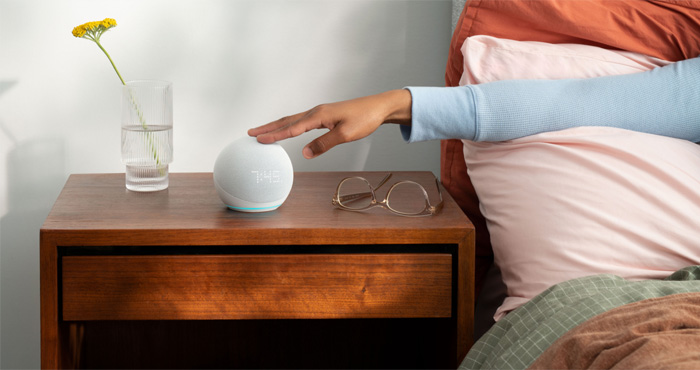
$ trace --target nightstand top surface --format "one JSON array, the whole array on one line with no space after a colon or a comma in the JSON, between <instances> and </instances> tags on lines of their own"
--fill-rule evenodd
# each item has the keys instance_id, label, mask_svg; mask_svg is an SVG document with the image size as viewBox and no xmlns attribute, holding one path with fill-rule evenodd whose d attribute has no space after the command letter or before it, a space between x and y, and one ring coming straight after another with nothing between
<instances>
[{"instance_id":1,"label":"nightstand top surface","mask_svg":"<svg viewBox=\"0 0 700 370\"><path fill-rule=\"evenodd\" d=\"M60 239L64 235L67 243L80 244L80 240L88 240L93 243L96 235L115 239L115 245L167 245L172 243L194 245L247 244L345 244L366 243L379 244L446 243L459 242L473 231L473 226L446 191L442 189L445 205L440 215L424 217L404 217L396 215L378 207L366 212L349 212L338 209L331 204L331 199L339 181L345 177L359 175L366 177L373 185L380 181L387 172L297 172L295 176L293 188L285 203L277 210L261 213L243 213L229 210L217 196L211 173L171 173L169 189L163 191L148 193L136 193L124 188L124 174L89 174L71 175L42 227L42 233ZM434 175L430 172L395 172L388 184L405 179L418 181L429 191L431 202L438 202ZM376 195L382 199L387 194L385 189Z\"/></svg>"}]
</instances>

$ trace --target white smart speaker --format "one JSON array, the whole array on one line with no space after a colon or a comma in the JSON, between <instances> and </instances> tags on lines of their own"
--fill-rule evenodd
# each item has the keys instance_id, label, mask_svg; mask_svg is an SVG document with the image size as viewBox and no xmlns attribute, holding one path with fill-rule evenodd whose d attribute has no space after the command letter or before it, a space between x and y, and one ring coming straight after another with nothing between
<instances>
[{"instance_id":1,"label":"white smart speaker","mask_svg":"<svg viewBox=\"0 0 700 370\"><path fill-rule=\"evenodd\" d=\"M263 212L275 210L285 201L291 190L294 176L292 163L286 151L278 144L261 144L253 137L242 137L228 144L217 157L213 170L214 183L219 196L225 205L232 210L244 212Z\"/></svg>"}]
</instances>

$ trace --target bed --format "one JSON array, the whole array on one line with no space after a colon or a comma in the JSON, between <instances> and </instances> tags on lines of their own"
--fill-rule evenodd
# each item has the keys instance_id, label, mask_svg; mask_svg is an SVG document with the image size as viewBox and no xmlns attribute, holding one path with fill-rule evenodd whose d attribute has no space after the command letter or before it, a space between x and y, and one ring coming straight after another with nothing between
<instances>
[{"instance_id":1,"label":"bed","mask_svg":"<svg viewBox=\"0 0 700 370\"><path fill-rule=\"evenodd\" d=\"M700 147L692 142L610 128L588 127L541 134L501 143L476 143L449 139L441 143L441 181L476 226L476 341L460 368L468 369L581 368L700 368L700 219ZM522 78L584 78L643 71L700 55L700 3L691 1L615 1L593 0L568 1L546 0L531 1L469 0L454 30L446 71L446 86Z\"/></svg>"}]
</instances>

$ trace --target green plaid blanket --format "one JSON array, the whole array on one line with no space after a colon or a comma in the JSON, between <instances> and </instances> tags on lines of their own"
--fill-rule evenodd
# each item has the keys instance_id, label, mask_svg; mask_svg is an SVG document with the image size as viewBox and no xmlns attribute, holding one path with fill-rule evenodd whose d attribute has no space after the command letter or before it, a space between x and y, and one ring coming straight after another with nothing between
<instances>
[{"instance_id":1,"label":"green plaid blanket","mask_svg":"<svg viewBox=\"0 0 700 370\"><path fill-rule=\"evenodd\" d=\"M659 297L677 293L700 292L700 266L691 266L680 270L663 280L628 281L618 276L607 274L597 275L575 279L555 285L512 312L495 325L474 345L458 369L526 369L557 339L571 329L591 318L608 310L627 304L650 298Z\"/></svg>"}]
</instances>

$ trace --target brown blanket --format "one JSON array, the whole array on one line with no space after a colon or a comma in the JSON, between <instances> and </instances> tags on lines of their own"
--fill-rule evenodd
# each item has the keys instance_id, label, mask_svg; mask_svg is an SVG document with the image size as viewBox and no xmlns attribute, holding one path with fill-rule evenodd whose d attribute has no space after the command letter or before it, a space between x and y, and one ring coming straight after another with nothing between
<instances>
[{"instance_id":1,"label":"brown blanket","mask_svg":"<svg viewBox=\"0 0 700 370\"><path fill-rule=\"evenodd\" d=\"M640 301L616 308L592 318L568 332L554 343L531 365L530 369L700 369L700 293L683 293Z\"/></svg>"}]
</instances>

